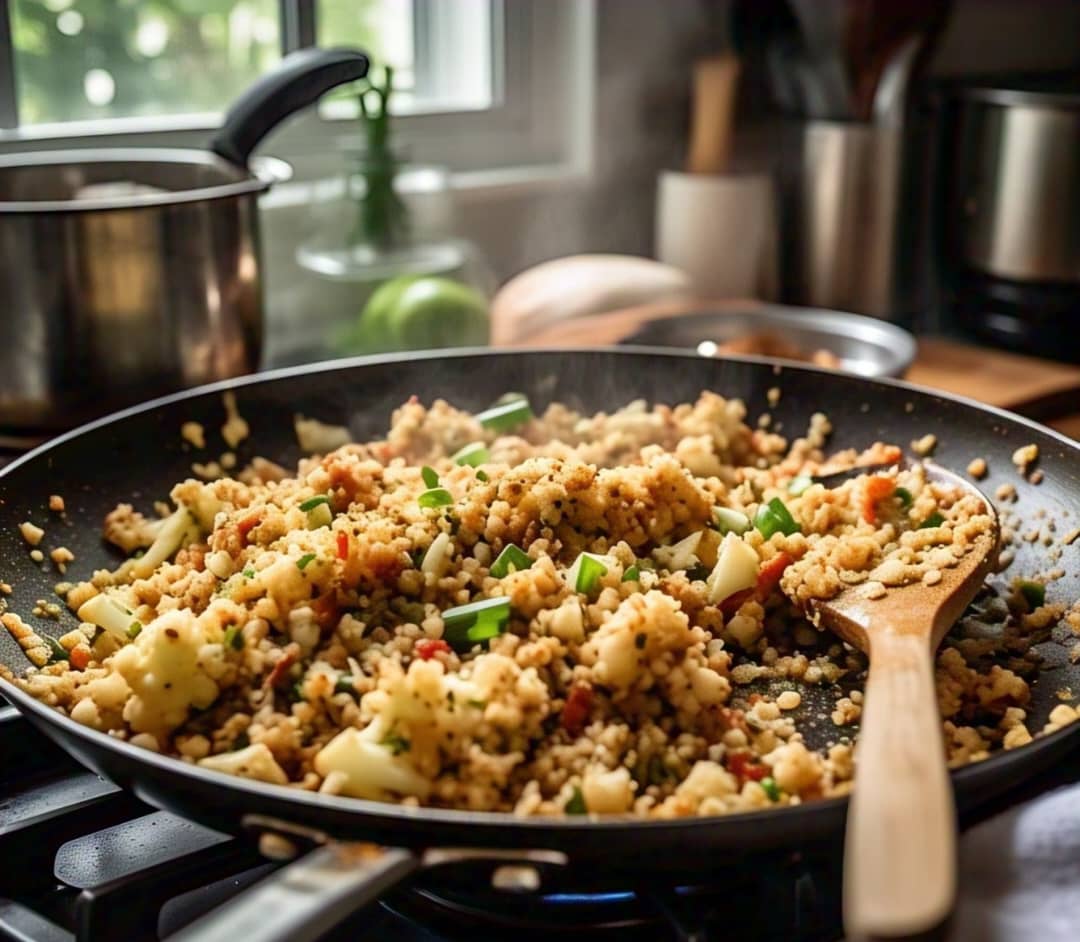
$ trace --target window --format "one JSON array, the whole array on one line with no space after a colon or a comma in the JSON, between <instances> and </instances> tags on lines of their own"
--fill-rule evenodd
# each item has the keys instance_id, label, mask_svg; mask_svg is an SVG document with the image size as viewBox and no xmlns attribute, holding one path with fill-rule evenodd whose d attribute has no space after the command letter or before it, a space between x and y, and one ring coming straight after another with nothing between
<instances>
[{"instance_id":1,"label":"window","mask_svg":"<svg viewBox=\"0 0 1080 942\"><path fill-rule=\"evenodd\" d=\"M0 151L89 146L202 146L231 100L291 50L313 45L346 45L365 49L376 63L394 66L399 139L407 153L463 171L565 161L570 130L580 131L592 97L582 94L583 80L591 90L592 0L173 0L0 0ZM276 132L267 149L293 162L300 179L340 173L343 149L358 141L356 95L343 88Z\"/></svg>"}]
</instances>

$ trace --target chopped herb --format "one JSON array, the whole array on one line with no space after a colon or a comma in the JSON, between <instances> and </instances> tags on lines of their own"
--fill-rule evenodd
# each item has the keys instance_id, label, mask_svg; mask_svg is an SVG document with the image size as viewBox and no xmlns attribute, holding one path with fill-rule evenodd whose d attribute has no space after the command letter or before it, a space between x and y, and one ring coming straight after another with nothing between
<instances>
[{"instance_id":1,"label":"chopped herb","mask_svg":"<svg viewBox=\"0 0 1080 942\"><path fill-rule=\"evenodd\" d=\"M481 470L477 470L476 475L477 480L484 482L489 482L489 477L485 471Z\"/></svg>"},{"instance_id":2,"label":"chopped herb","mask_svg":"<svg viewBox=\"0 0 1080 942\"><path fill-rule=\"evenodd\" d=\"M920 524L919 523L918 529L932 528L941 526L945 521L945 517L939 512L935 511Z\"/></svg>"},{"instance_id":3,"label":"chopped herb","mask_svg":"<svg viewBox=\"0 0 1080 942\"><path fill-rule=\"evenodd\" d=\"M396 756L401 754L410 750L411 746L410 740L396 733L390 732L379 744L388 748L392 755Z\"/></svg>"},{"instance_id":4,"label":"chopped herb","mask_svg":"<svg viewBox=\"0 0 1080 942\"><path fill-rule=\"evenodd\" d=\"M306 512L313 510L317 507L324 504L328 505L330 501L329 497L325 495L321 495L310 498L299 505L299 510Z\"/></svg>"},{"instance_id":5,"label":"chopped herb","mask_svg":"<svg viewBox=\"0 0 1080 942\"><path fill-rule=\"evenodd\" d=\"M413 564L413 568L419 569L426 554L426 549L417 547L408 553Z\"/></svg>"},{"instance_id":6,"label":"chopped herb","mask_svg":"<svg viewBox=\"0 0 1080 942\"><path fill-rule=\"evenodd\" d=\"M913 496L909 490L903 487L896 487L894 491L894 496L900 501L902 508L907 509L913 504Z\"/></svg>"},{"instance_id":7,"label":"chopped herb","mask_svg":"<svg viewBox=\"0 0 1080 942\"><path fill-rule=\"evenodd\" d=\"M624 582L636 582L640 580L640 570L638 565L632 565L624 571L621 581Z\"/></svg>"},{"instance_id":8,"label":"chopped herb","mask_svg":"<svg viewBox=\"0 0 1080 942\"><path fill-rule=\"evenodd\" d=\"M224 646L229 647L237 651L243 650L244 646L244 638L239 628L235 625L231 625L225 630L224 637Z\"/></svg>"},{"instance_id":9,"label":"chopped herb","mask_svg":"<svg viewBox=\"0 0 1080 942\"><path fill-rule=\"evenodd\" d=\"M312 553L307 553L300 557L296 562L297 568L302 571L316 558L316 554Z\"/></svg>"},{"instance_id":10,"label":"chopped herb","mask_svg":"<svg viewBox=\"0 0 1080 942\"><path fill-rule=\"evenodd\" d=\"M50 663L54 663L60 661L67 661L70 657L69 651L62 646L57 640L49 636L44 636L51 650Z\"/></svg>"},{"instance_id":11,"label":"chopped herb","mask_svg":"<svg viewBox=\"0 0 1080 942\"><path fill-rule=\"evenodd\" d=\"M492 564L489 571L491 576L501 579L510 573L512 567L514 571L523 571L529 569L532 564L531 558L522 550L514 544L507 544Z\"/></svg>"},{"instance_id":12,"label":"chopped herb","mask_svg":"<svg viewBox=\"0 0 1080 942\"><path fill-rule=\"evenodd\" d=\"M430 509L453 504L453 498L450 492L444 488L440 487L436 487L423 491L418 498L418 502L421 507Z\"/></svg>"},{"instance_id":13,"label":"chopped herb","mask_svg":"<svg viewBox=\"0 0 1080 942\"><path fill-rule=\"evenodd\" d=\"M533 413L527 398L520 397L505 403L498 404L474 416L482 426L497 432L504 432L513 430L533 418Z\"/></svg>"},{"instance_id":14,"label":"chopped herb","mask_svg":"<svg viewBox=\"0 0 1080 942\"><path fill-rule=\"evenodd\" d=\"M575 786L571 797L564 806L564 812L569 815L580 815L587 814L587 808L584 797L580 787Z\"/></svg>"},{"instance_id":15,"label":"chopped herb","mask_svg":"<svg viewBox=\"0 0 1080 942\"><path fill-rule=\"evenodd\" d=\"M436 471L429 466L424 466L421 470L421 475L427 488L431 489L439 487L439 477Z\"/></svg>"},{"instance_id":16,"label":"chopped herb","mask_svg":"<svg viewBox=\"0 0 1080 942\"><path fill-rule=\"evenodd\" d=\"M741 536L751 528L751 521L743 514L735 510L724 507L714 507L713 514L716 529L725 536L729 531Z\"/></svg>"},{"instance_id":17,"label":"chopped herb","mask_svg":"<svg viewBox=\"0 0 1080 942\"><path fill-rule=\"evenodd\" d=\"M808 475L799 475L792 480L788 486L788 493L794 496L798 496L805 492L814 482L812 477Z\"/></svg>"},{"instance_id":18,"label":"chopped herb","mask_svg":"<svg viewBox=\"0 0 1080 942\"><path fill-rule=\"evenodd\" d=\"M128 637L133 640L139 635L143 628L143 626L139 621L135 620L128 626L127 633Z\"/></svg>"},{"instance_id":19,"label":"chopped herb","mask_svg":"<svg viewBox=\"0 0 1080 942\"><path fill-rule=\"evenodd\" d=\"M245 578L250 579L254 578L256 574L255 569L248 568L243 570L242 574Z\"/></svg>"},{"instance_id":20,"label":"chopped herb","mask_svg":"<svg viewBox=\"0 0 1080 942\"><path fill-rule=\"evenodd\" d=\"M350 675L345 674L339 677L335 684L334 693L346 693L358 699L359 694L354 685L354 678Z\"/></svg>"},{"instance_id":21,"label":"chopped herb","mask_svg":"<svg viewBox=\"0 0 1080 942\"><path fill-rule=\"evenodd\" d=\"M600 579L607 573L608 569L606 562L603 558L583 551L578 557L567 573L567 580L570 586L578 593L589 594L594 591Z\"/></svg>"},{"instance_id":22,"label":"chopped herb","mask_svg":"<svg viewBox=\"0 0 1080 942\"><path fill-rule=\"evenodd\" d=\"M1024 580L1018 583L1018 589L1031 610L1033 610L1045 604L1045 586L1037 582Z\"/></svg>"},{"instance_id":23,"label":"chopped herb","mask_svg":"<svg viewBox=\"0 0 1080 942\"><path fill-rule=\"evenodd\" d=\"M480 600L443 611L444 631L444 639L459 653L467 651L474 645L491 639L504 631L509 620L510 612L509 598L501 597Z\"/></svg>"},{"instance_id":24,"label":"chopped herb","mask_svg":"<svg viewBox=\"0 0 1080 942\"><path fill-rule=\"evenodd\" d=\"M773 777L764 777L759 784L771 801L775 802L779 800L781 794L780 789Z\"/></svg>"},{"instance_id":25,"label":"chopped herb","mask_svg":"<svg viewBox=\"0 0 1080 942\"><path fill-rule=\"evenodd\" d=\"M301 680L294 683L289 690L289 699L293 702L307 701L303 693L303 681Z\"/></svg>"},{"instance_id":26,"label":"chopped herb","mask_svg":"<svg viewBox=\"0 0 1080 942\"><path fill-rule=\"evenodd\" d=\"M451 460L459 465L476 467L490 461L490 454L486 446L483 442L474 442L465 446L451 456Z\"/></svg>"},{"instance_id":27,"label":"chopped herb","mask_svg":"<svg viewBox=\"0 0 1080 942\"><path fill-rule=\"evenodd\" d=\"M789 536L799 532L800 528L783 501L778 498L774 498L766 504L761 506L755 516L754 525L763 535L767 539L777 532Z\"/></svg>"}]
</instances>

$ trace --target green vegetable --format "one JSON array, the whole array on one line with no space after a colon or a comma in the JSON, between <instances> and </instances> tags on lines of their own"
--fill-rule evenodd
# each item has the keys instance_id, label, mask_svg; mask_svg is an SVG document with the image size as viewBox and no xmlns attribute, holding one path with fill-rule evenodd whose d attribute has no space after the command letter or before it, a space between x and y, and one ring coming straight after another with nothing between
<instances>
[{"instance_id":1,"label":"green vegetable","mask_svg":"<svg viewBox=\"0 0 1080 942\"><path fill-rule=\"evenodd\" d=\"M307 526L309 530L316 530L322 527L330 526L333 520L333 513L328 503L320 503L311 510L307 512Z\"/></svg>"},{"instance_id":2,"label":"green vegetable","mask_svg":"<svg viewBox=\"0 0 1080 942\"><path fill-rule=\"evenodd\" d=\"M788 493L794 496L799 496L809 488L814 482L812 477L808 475L799 475L792 480L788 486Z\"/></svg>"},{"instance_id":3,"label":"green vegetable","mask_svg":"<svg viewBox=\"0 0 1080 942\"><path fill-rule=\"evenodd\" d=\"M766 505L762 505L755 516L754 525L767 540L777 531L789 536L801 530L784 503L778 498L773 498Z\"/></svg>"},{"instance_id":4,"label":"green vegetable","mask_svg":"<svg viewBox=\"0 0 1080 942\"><path fill-rule=\"evenodd\" d=\"M69 651L62 646L57 640L49 636L44 636L51 650L50 663L54 663L58 661L67 661L70 657Z\"/></svg>"},{"instance_id":5,"label":"green vegetable","mask_svg":"<svg viewBox=\"0 0 1080 942\"><path fill-rule=\"evenodd\" d=\"M593 592L599 581L608 571L607 561L603 558L583 551L577 558L567 573L567 582L578 593L589 594Z\"/></svg>"},{"instance_id":6,"label":"green vegetable","mask_svg":"<svg viewBox=\"0 0 1080 942\"><path fill-rule=\"evenodd\" d=\"M939 512L935 511L920 524L919 523L918 529L932 528L941 526L945 521L945 517Z\"/></svg>"},{"instance_id":7,"label":"green vegetable","mask_svg":"<svg viewBox=\"0 0 1080 942\"><path fill-rule=\"evenodd\" d=\"M442 487L435 487L427 489L419 495L418 500L419 505L423 508L432 509L453 504L453 497L449 491Z\"/></svg>"},{"instance_id":8,"label":"green vegetable","mask_svg":"<svg viewBox=\"0 0 1080 942\"><path fill-rule=\"evenodd\" d=\"M427 488L432 489L439 487L439 477L436 471L429 466L424 466L421 470L421 476Z\"/></svg>"},{"instance_id":9,"label":"green vegetable","mask_svg":"<svg viewBox=\"0 0 1080 942\"><path fill-rule=\"evenodd\" d=\"M903 487L895 487L894 496L900 500L901 506L905 509L910 508L913 502L913 496L909 490Z\"/></svg>"},{"instance_id":10,"label":"green vegetable","mask_svg":"<svg viewBox=\"0 0 1080 942\"><path fill-rule=\"evenodd\" d=\"M743 514L735 510L724 507L714 507L713 512L714 520L717 528L722 535L731 532L741 535L748 531L752 525L750 520Z\"/></svg>"},{"instance_id":11,"label":"green vegetable","mask_svg":"<svg viewBox=\"0 0 1080 942\"><path fill-rule=\"evenodd\" d=\"M479 470L475 473L478 481L485 482L489 481L489 476L483 470Z\"/></svg>"},{"instance_id":12,"label":"green vegetable","mask_svg":"<svg viewBox=\"0 0 1080 942\"><path fill-rule=\"evenodd\" d=\"M580 788L575 786L571 797L564 807L564 812L569 815L580 815L587 814L588 810L585 801L584 796Z\"/></svg>"},{"instance_id":13,"label":"green vegetable","mask_svg":"<svg viewBox=\"0 0 1080 942\"><path fill-rule=\"evenodd\" d=\"M242 575L246 578L250 579L255 577L256 573L254 569L249 568L243 570Z\"/></svg>"},{"instance_id":14,"label":"green vegetable","mask_svg":"<svg viewBox=\"0 0 1080 942\"><path fill-rule=\"evenodd\" d=\"M316 558L316 553L307 553L300 557L296 562L297 568L302 571Z\"/></svg>"},{"instance_id":15,"label":"green vegetable","mask_svg":"<svg viewBox=\"0 0 1080 942\"><path fill-rule=\"evenodd\" d=\"M402 753L409 751L411 747L411 742L406 738L396 733L391 732L381 740L380 744L388 748L392 755L396 756Z\"/></svg>"},{"instance_id":16,"label":"green vegetable","mask_svg":"<svg viewBox=\"0 0 1080 942\"><path fill-rule=\"evenodd\" d=\"M141 633L143 626L139 621L135 620L128 626L127 633L128 637L133 640Z\"/></svg>"},{"instance_id":17,"label":"green vegetable","mask_svg":"<svg viewBox=\"0 0 1080 942\"><path fill-rule=\"evenodd\" d=\"M530 568L532 564L531 558L522 550L514 544L508 544L500 553L491 566L489 572L493 577L501 579L510 573L510 567L519 572Z\"/></svg>"},{"instance_id":18,"label":"green vegetable","mask_svg":"<svg viewBox=\"0 0 1080 942\"><path fill-rule=\"evenodd\" d=\"M640 568L636 565L632 565L624 571L621 581L624 582L636 582L640 580Z\"/></svg>"},{"instance_id":19,"label":"green vegetable","mask_svg":"<svg viewBox=\"0 0 1080 942\"><path fill-rule=\"evenodd\" d=\"M318 495L302 502L299 506L300 511L309 512L321 505L325 505L329 504L329 497L325 495Z\"/></svg>"},{"instance_id":20,"label":"green vegetable","mask_svg":"<svg viewBox=\"0 0 1080 942\"><path fill-rule=\"evenodd\" d=\"M444 611L442 615L444 624L444 639L456 650L460 653L467 651L474 645L491 639L505 631L510 615L510 600L500 596L476 601Z\"/></svg>"},{"instance_id":21,"label":"green vegetable","mask_svg":"<svg viewBox=\"0 0 1080 942\"><path fill-rule=\"evenodd\" d=\"M335 694L340 693L345 693L349 694L355 698L359 698L359 694L354 685L354 678L350 675L341 675L335 683L334 690Z\"/></svg>"},{"instance_id":22,"label":"green vegetable","mask_svg":"<svg viewBox=\"0 0 1080 942\"><path fill-rule=\"evenodd\" d=\"M1046 593L1044 585L1037 582L1024 580L1018 583L1018 589L1031 610L1037 608L1045 604Z\"/></svg>"},{"instance_id":23,"label":"green vegetable","mask_svg":"<svg viewBox=\"0 0 1080 942\"><path fill-rule=\"evenodd\" d=\"M476 467L490 461L490 454L486 446L483 442L474 442L465 446L451 456L451 460L459 465Z\"/></svg>"},{"instance_id":24,"label":"green vegetable","mask_svg":"<svg viewBox=\"0 0 1080 942\"><path fill-rule=\"evenodd\" d=\"M494 406L476 415L475 418L486 428L499 432L511 431L533 418L533 413L528 400L523 397L506 403Z\"/></svg>"},{"instance_id":25,"label":"green vegetable","mask_svg":"<svg viewBox=\"0 0 1080 942\"><path fill-rule=\"evenodd\" d=\"M244 646L244 638L239 628L235 625L231 625L225 630L224 637L224 646L237 651L243 650Z\"/></svg>"},{"instance_id":26,"label":"green vegetable","mask_svg":"<svg viewBox=\"0 0 1080 942\"><path fill-rule=\"evenodd\" d=\"M780 800L781 791L774 778L770 777L765 777L760 781L760 785L772 802Z\"/></svg>"}]
</instances>

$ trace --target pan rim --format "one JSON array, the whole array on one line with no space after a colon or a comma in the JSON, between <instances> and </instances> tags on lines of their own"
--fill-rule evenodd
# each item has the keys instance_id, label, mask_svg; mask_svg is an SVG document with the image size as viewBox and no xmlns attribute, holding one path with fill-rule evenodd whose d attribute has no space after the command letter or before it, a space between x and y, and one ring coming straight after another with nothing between
<instances>
[{"instance_id":1,"label":"pan rim","mask_svg":"<svg viewBox=\"0 0 1080 942\"><path fill-rule=\"evenodd\" d=\"M631 826L640 832L677 835L726 821L785 822L795 833L800 823L843 810L849 799L841 796L792 805L742 811L707 818L643 819L626 815L567 819L517 816L510 812L489 812L406 806L399 803L326 795L234 776L190 764L172 756L155 753L79 724L0 677L0 690L22 713L35 715L45 723L121 757L206 786L224 787L252 798L294 802L315 811L321 808L352 817L366 817L382 825L427 824L450 827L477 827L485 834L509 828L519 832L602 835ZM306 366L288 367L211 383L163 396L96 419L43 443L0 470L0 484L13 472L75 438L132 417L190 399L316 373L346 372L370 366L427 360L544 355L559 357L569 354L612 354L622 358L656 357L703 361L694 351L644 346L569 347L529 348L467 348L345 358ZM896 379L842 374L860 386L884 386L956 403L1042 434L1070 452L1080 452L1080 444L1039 423L997 407ZM978 779L1021 756L1032 761L1041 753L1052 751L1067 739L1080 738L1079 721L1037 738L1016 749L992 753L987 759L949 771L955 789L963 789L969 779ZM836 375L836 370L760 356L734 355L715 358L715 362L733 361L772 368L779 384L785 370L821 375ZM478 834L477 845L486 843Z\"/></svg>"}]
</instances>

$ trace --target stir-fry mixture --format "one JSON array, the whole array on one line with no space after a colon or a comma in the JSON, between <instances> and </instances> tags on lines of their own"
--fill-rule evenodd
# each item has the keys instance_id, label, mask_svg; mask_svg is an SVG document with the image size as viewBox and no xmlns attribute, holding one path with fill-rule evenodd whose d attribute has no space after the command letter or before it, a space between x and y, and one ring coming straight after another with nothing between
<instances>
[{"instance_id":1,"label":"stir-fry mixture","mask_svg":"<svg viewBox=\"0 0 1080 942\"><path fill-rule=\"evenodd\" d=\"M80 625L53 640L45 611L33 627L11 611L2 619L38 666L16 682L90 728L213 770L331 795L528 815L621 814L655 817L719 814L840 794L850 787L864 657L804 617L808 604L864 583L874 599L910 582L937 583L991 523L980 497L936 485L894 445L869 441L864 451L825 452L830 426L820 413L794 442L748 425L743 404L706 392L693 404L649 407L639 401L611 414L584 415L554 403L538 418L525 398L511 395L481 414L412 400L395 411L385 439L337 447L301 461L294 473L259 458L233 476L180 481L158 520L121 503L105 520L104 537L131 557L117 568L59 588ZM958 765L1031 740L1024 723L1034 638L1064 612L1045 603L1041 585L1027 584L1007 601L986 595L939 652L937 683L949 758ZM804 742L806 723L830 730L819 749Z\"/></svg>"}]
</instances>

